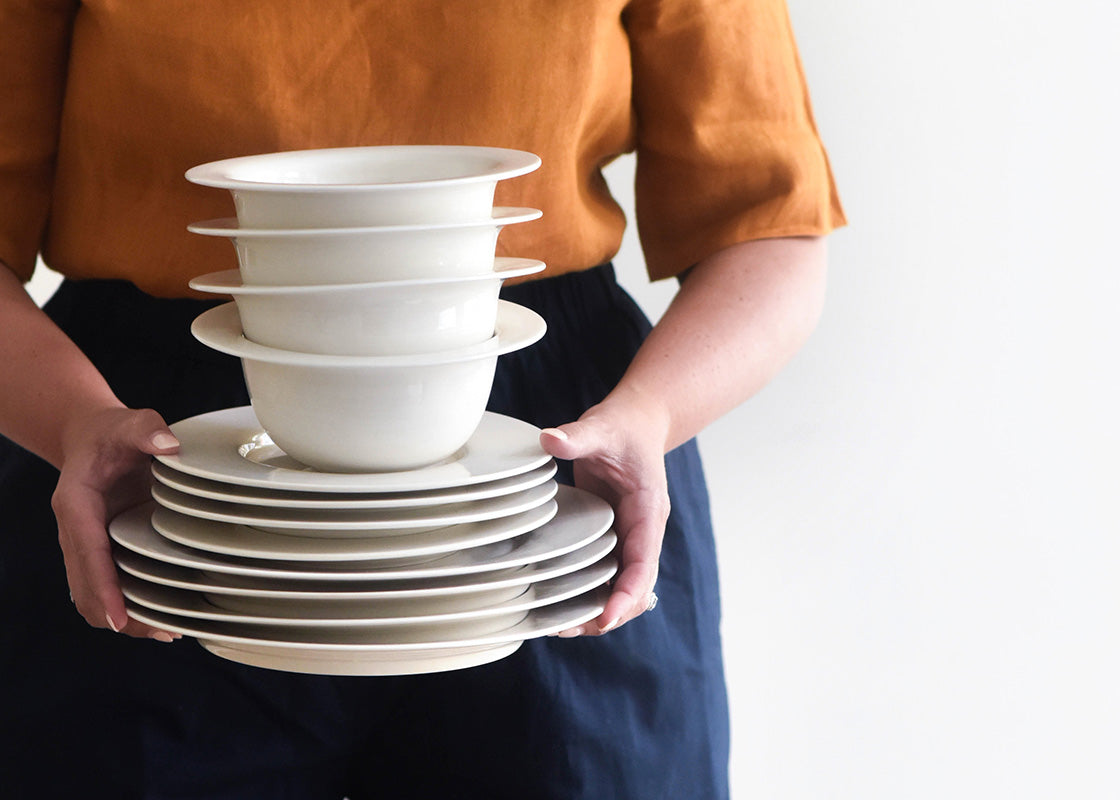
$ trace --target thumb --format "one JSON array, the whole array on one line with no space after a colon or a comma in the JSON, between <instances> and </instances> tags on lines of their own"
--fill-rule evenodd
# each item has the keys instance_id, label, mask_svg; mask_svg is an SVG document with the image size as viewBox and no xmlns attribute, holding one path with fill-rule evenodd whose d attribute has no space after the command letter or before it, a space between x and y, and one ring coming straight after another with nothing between
<instances>
[{"instance_id":1,"label":"thumb","mask_svg":"<svg viewBox=\"0 0 1120 800\"><path fill-rule=\"evenodd\" d=\"M174 436L161 416L153 410L149 409L135 411L131 426L130 437L134 446L143 452L153 455L163 455L176 452L180 445L178 439Z\"/></svg>"},{"instance_id":2,"label":"thumb","mask_svg":"<svg viewBox=\"0 0 1120 800\"><path fill-rule=\"evenodd\" d=\"M543 449L553 457L565 460L574 460L602 450L604 438L600 426L584 419L554 428L547 428L541 431L540 442Z\"/></svg>"}]
</instances>

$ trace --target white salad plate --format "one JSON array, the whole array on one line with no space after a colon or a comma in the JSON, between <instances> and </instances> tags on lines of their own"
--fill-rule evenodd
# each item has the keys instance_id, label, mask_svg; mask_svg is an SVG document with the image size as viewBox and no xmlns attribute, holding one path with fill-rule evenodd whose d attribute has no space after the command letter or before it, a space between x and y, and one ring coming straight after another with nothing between
<instances>
[{"instance_id":1,"label":"white salad plate","mask_svg":"<svg viewBox=\"0 0 1120 800\"><path fill-rule=\"evenodd\" d=\"M555 476L557 469L556 462L551 460L542 466L521 474L489 482L447 489L389 493L336 493L262 489L229 484L198 477L171 469L155 460L152 464L152 472L157 481L184 494L231 503L238 503L258 507L344 510L349 509L399 509L417 507L429 507L482 500L523 491L542 484Z\"/></svg>"},{"instance_id":2,"label":"white salad plate","mask_svg":"<svg viewBox=\"0 0 1120 800\"><path fill-rule=\"evenodd\" d=\"M129 615L138 621L166 631L196 638L210 652L236 662L278 670L316 674L361 675L414 674L464 668L491 662L515 652L525 640L554 634L593 619L603 612L608 592L602 587L572 599L530 611L522 621L500 632L476 637L431 641L394 642L391 635L374 635L366 630L339 630L310 627L292 628L244 625L192 619L148 610L130 602Z\"/></svg>"},{"instance_id":3,"label":"white salad plate","mask_svg":"<svg viewBox=\"0 0 1120 800\"><path fill-rule=\"evenodd\" d=\"M615 535L608 532L613 519L613 511L607 503L589 492L562 486L556 500L560 508L554 518L542 526L518 537L456 552L408 568L392 568L376 561L346 562L340 565L320 561L268 562L204 552L172 541L158 534L151 524L150 507L140 506L118 516L110 523L109 532L114 541L126 549L159 562L221 575L276 580L337 582L431 580L486 573L533 564L561 557L594 544L613 547Z\"/></svg>"},{"instance_id":4,"label":"white salad plate","mask_svg":"<svg viewBox=\"0 0 1120 800\"><path fill-rule=\"evenodd\" d=\"M534 509L552 500L557 492L557 482L549 481L521 492L489 499L423 508L358 510L262 508L251 505L218 501L186 494L157 483L151 488L153 498L161 506L185 515L215 521L248 526L274 533L324 537L362 537L411 534L466 523L500 519Z\"/></svg>"},{"instance_id":5,"label":"white salad plate","mask_svg":"<svg viewBox=\"0 0 1120 800\"><path fill-rule=\"evenodd\" d=\"M455 576L422 580L370 581L358 582L300 581L239 576L206 572L157 561L117 546L112 554L121 571L150 583L203 593L212 604L226 609L251 613L283 606L293 610L291 616L337 612L338 607L359 604L364 607L381 609L385 614L402 613L443 613L481 608L511 600L524 594L530 587L530 566L512 567L483 574L488 583L477 583L478 576Z\"/></svg>"},{"instance_id":6,"label":"white salad plate","mask_svg":"<svg viewBox=\"0 0 1120 800\"><path fill-rule=\"evenodd\" d=\"M330 627L393 626L444 624L505 616L564 601L608 582L617 571L617 563L609 556L588 567L547 580L535 582L526 590L509 599L482 607L430 612L422 604L374 601L306 605L298 602L274 602L260 605L258 613L245 613L216 604L199 592L166 587L128 575L122 576L121 587L125 597L149 609L188 617L243 624Z\"/></svg>"},{"instance_id":7,"label":"white salad plate","mask_svg":"<svg viewBox=\"0 0 1120 800\"><path fill-rule=\"evenodd\" d=\"M330 473L316 471L294 460L277 447L259 423L250 405L202 414L173 424L169 427L181 444L179 454L155 456L167 468L193 476L235 485L288 491L386 493L436 490L475 485L526 473L549 462L552 458L539 446L540 428L505 415L485 412L473 435L458 452L441 462L423 468L393 472L363 473Z\"/></svg>"},{"instance_id":8,"label":"white salad plate","mask_svg":"<svg viewBox=\"0 0 1120 800\"><path fill-rule=\"evenodd\" d=\"M247 526L187 516L163 507L148 508L152 528L165 538L194 549L243 558L286 561L362 561L412 559L441 555L510 539L541 527L556 515L558 506L554 499L525 512L492 520L457 524L417 533L372 536L359 538L298 535L291 531L279 534Z\"/></svg>"}]
</instances>

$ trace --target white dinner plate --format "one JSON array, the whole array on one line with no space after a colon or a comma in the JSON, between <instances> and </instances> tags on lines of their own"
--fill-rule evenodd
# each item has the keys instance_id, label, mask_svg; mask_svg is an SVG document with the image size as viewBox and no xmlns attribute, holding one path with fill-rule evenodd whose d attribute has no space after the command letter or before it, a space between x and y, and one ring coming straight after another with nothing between
<instances>
[{"instance_id":1,"label":"white dinner plate","mask_svg":"<svg viewBox=\"0 0 1120 800\"><path fill-rule=\"evenodd\" d=\"M536 563L572 552L600 539L613 523L613 511L605 501L588 492L562 485L556 499L559 508L555 517L540 528L511 539L452 553L425 563L404 568L390 568L376 561L346 562L341 570L330 562L268 562L204 552L172 541L158 534L152 526L149 511L142 506L123 513L110 523L109 533L116 542L127 549L158 561L213 573L299 581L350 581L430 579L487 572Z\"/></svg>"},{"instance_id":2,"label":"white dinner plate","mask_svg":"<svg viewBox=\"0 0 1120 800\"><path fill-rule=\"evenodd\" d=\"M546 464L524 473L495 481L446 489L410 492L380 493L344 493L310 492L262 489L229 484L198 477L174 470L157 461L152 462L152 472L157 481L184 494L231 503L240 503L260 507L274 508L387 509L435 506L488 499L526 490L552 479L557 471L556 461L550 459Z\"/></svg>"},{"instance_id":3,"label":"white dinner plate","mask_svg":"<svg viewBox=\"0 0 1120 800\"><path fill-rule=\"evenodd\" d=\"M309 608L349 603L376 604L380 607L409 607L415 612L434 613L483 607L515 598L529 589L532 573L529 565L505 568L481 574L485 582L479 582L480 575L461 575L414 580L349 581L341 582L280 579L213 573L161 562L120 547L115 547L113 556L120 571L158 585L201 592L214 604L229 609L260 609L273 602Z\"/></svg>"},{"instance_id":4,"label":"white dinner plate","mask_svg":"<svg viewBox=\"0 0 1120 800\"><path fill-rule=\"evenodd\" d=\"M413 470L377 473L327 473L315 471L289 457L274 444L257 420L250 405L202 414L173 424L169 427L181 443L179 454L155 456L166 467L194 476L242 486L309 492L405 492L443 489L478 484L522 474L548 463L552 459L539 445L540 428L505 415L486 412L474 434L457 454L436 464Z\"/></svg>"},{"instance_id":5,"label":"white dinner plate","mask_svg":"<svg viewBox=\"0 0 1120 800\"><path fill-rule=\"evenodd\" d=\"M516 515L542 506L555 496L557 489L556 481L549 481L521 492L484 500L425 508L359 510L265 508L201 498L180 492L157 483L152 488L153 499L163 507L185 515L206 520L249 526L269 532L299 536L356 538L411 534L467 523L488 521Z\"/></svg>"},{"instance_id":6,"label":"white dinner plate","mask_svg":"<svg viewBox=\"0 0 1120 800\"><path fill-rule=\"evenodd\" d=\"M261 605L257 613L245 613L212 603L202 593L162 586L128 575L122 575L121 588L126 598L149 609L187 617L243 624L330 627L399 626L441 625L508 616L569 599L605 583L618 571L614 557L607 557L590 566L552 579L536 582L515 597L483 607L432 612L422 605L414 609L410 603L383 603L376 600L340 603L306 605L299 603L274 601Z\"/></svg>"},{"instance_id":7,"label":"white dinner plate","mask_svg":"<svg viewBox=\"0 0 1120 800\"><path fill-rule=\"evenodd\" d=\"M359 561L413 559L444 554L506 540L539 528L555 516L558 510L556 502L551 500L525 512L498 519L452 525L422 532L354 538L295 535L291 532L280 534L242 525L192 517L157 505L151 513L151 525L162 536L194 549L244 558L287 561Z\"/></svg>"},{"instance_id":8,"label":"white dinner plate","mask_svg":"<svg viewBox=\"0 0 1120 800\"><path fill-rule=\"evenodd\" d=\"M190 619L145 609L129 602L129 614L138 621L167 631L197 638L209 652L236 662L278 670L316 674L369 675L414 674L464 668L490 662L511 654L526 640L556 633L591 620L603 612L608 592L602 587L569 600L530 611L521 622L501 632L474 638L441 641L393 642L383 635L375 636L366 631L255 626Z\"/></svg>"}]
</instances>

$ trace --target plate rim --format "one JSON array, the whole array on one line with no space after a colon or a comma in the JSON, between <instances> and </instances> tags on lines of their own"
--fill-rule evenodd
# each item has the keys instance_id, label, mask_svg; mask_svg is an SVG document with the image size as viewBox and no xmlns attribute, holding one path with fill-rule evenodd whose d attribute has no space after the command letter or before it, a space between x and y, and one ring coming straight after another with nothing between
<instances>
[{"instance_id":1,"label":"plate rim","mask_svg":"<svg viewBox=\"0 0 1120 800\"><path fill-rule=\"evenodd\" d=\"M539 444L541 429L532 424L508 415L485 411L474 433L457 455L436 464L411 470L373 473L334 473L267 466L245 458L238 450L266 434L250 404L200 414L175 422L169 426L182 445L179 454L154 456L158 461L170 469L221 483L308 492L359 492L368 493L418 491L468 486L522 474L546 463L552 458ZM486 451L486 436L517 438L521 453L515 453L512 446L505 452ZM471 459L507 461L505 468L471 472ZM181 451L184 446L192 452L185 457Z\"/></svg>"},{"instance_id":2,"label":"plate rim","mask_svg":"<svg viewBox=\"0 0 1120 800\"><path fill-rule=\"evenodd\" d=\"M244 486L181 472L157 461L152 461L151 472L158 482L179 492L222 502L260 505L264 508L291 509L318 509L326 505L338 509L408 509L420 505L440 505L490 499L529 489L556 478L559 468L554 458L525 472L467 486L452 486L447 489L421 490L414 492L379 492L361 498L351 497L341 500L329 493L265 489L259 486ZM495 494L487 492L486 485L510 481L509 486L500 486ZM269 497L269 492L298 495L304 495L307 499L292 499L288 497ZM247 490L261 492L255 495L238 495L225 492L226 487L232 492ZM217 487L190 485L188 481L204 481ZM525 482L517 483L516 478L526 477ZM365 494L360 491L346 494Z\"/></svg>"},{"instance_id":3,"label":"plate rim","mask_svg":"<svg viewBox=\"0 0 1120 800\"><path fill-rule=\"evenodd\" d=\"M189 548L208 553L265 561L315 561L328 562L373 561L440 555L513 539L547 524L559 511L559 505L551 498L541 505L513 515L492 520L448 525L418 533L363 537L306 537L267 532L247 525L212 521L188 516L157 505L150 523L159 536ZM295 551L300 546L308 548L304 553ZM277 549L266 548L271 542Z\"/></svg>"},{"instance_id":4,"label":"plate rim","mask_svg":"<svg viewBox=\"0 0 1120 800\"><path fill-rule=\"evenodd\" d=\"M457 503L377 509L292 508L264 506L200 497L160 484L152 486L152 497L158 505L186 516L237 525L289 529L299 538L301 531L379 531L368 536L406 534L413 529L444 527L479 521L496 520L536 508L554 498L558 491L558 483L553 479L526 488L522 491ZM216 505L245 507L228 511ZM360 514L377 515L371 519L359 519ZM315 514L326 514L324 518L317 520L310 518ZM252 514L254 507L266 513ZM471 510L459 507L480 505ZM421 513L430 508L431 512L427 517ZM447 513L436 513L443 508ZM330 514L338 510L341 514Z\"/></svg>"}]
</instances>

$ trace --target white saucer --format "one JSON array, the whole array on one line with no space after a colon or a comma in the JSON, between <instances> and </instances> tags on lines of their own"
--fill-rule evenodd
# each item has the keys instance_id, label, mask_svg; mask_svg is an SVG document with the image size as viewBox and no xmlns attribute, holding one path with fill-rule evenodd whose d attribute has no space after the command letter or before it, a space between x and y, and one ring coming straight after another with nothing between
<instances>
[{"instance_id":1,"label":"white saucer","mask_svg":"<svg viewBox=\"0 0 1120 800\"><path fill-rule=\"evenodd\" d=\"M555 516L558 509L556 502L551 500L530 510L498 519L452 525L423 532L353 538L273 533L247 526L191 517L163 507L151 508L151 526L165 538L195 549L244 558L287 561L369 561L385 559L410 559L444 554L506 540L539 528Z\"/></svg>"},{"instance_id":2,"label":"white saucer","mask_svg":"<svg viewBox=\"0 0 1120 800\"><path fill-rule=\"evenodd\" d=\"M442 624L505 616L560 602L584 593L607 582L617 572L617 564L611 556L588 567L551 579L534 583L529 589L510 599L484 607L432 613L421 607L411 610L408 603L380 604L377 600L342 603L317 604L309 608L299 603L273 601L271 605L262 605L259 614L241 613L209 602L201 593L165 587L127 575L122 576L121 587L126 598L149 609L182 616L241 624L330 627L398 626Z\"/></svg>"},{"instance_id":3,"label":"white saucer","mask_svg":"<svg viewBox=\"0 0 1120 800\"><path fill-rule=\"evenodd\" d=\"M170 632L198 638L203 647L217 655L241 663L273 669L316 674L365 675L411 674L464 668L493 661L515 652L524 640L553 634L595 618L605 607L607 589L601 588L569 600L530 611L520 623L498 633L467 639L397 643L373 640L368 632L309 628L280 628L194 620L144 609L129 602L129 614L138 621Z\"/></svg>"},{"instance_id":4,"label":"white saucer","mask_svg":"<svg viewBox=\"0 0 1120 800\"><path fill-rule=\"evenodd\" d=\"M419 507L428 507L493 498L526 490L553 478L558 470L555 461L551 460L542 466L524 473L495 481L447 489L410 492L366 494L356 493L300 492L295 491L260 489L223 483L198 477L174 470L157 461L152 462L152 472L157 481L185 494L232 503L241 503L259 507L280 508L381 509Z\"/></svg>"},{"instance_id":5,"label":"white saucer","mask_svg":"<svg viewBox=\"0 0 1120 800\"><path fill-rule=\"evenodd\" d=\"M326 473L315 471L290 458L274 444L257 420L250 405L203 414L175 423L169 427L182 444L178 455L155 456L161 463L174 470L198 477L236 485L303 492L404 492L444 489L494 481L528 472L549 462L551 458L539 445L540 428L508 416L486 412L474 434L457 455L436 464L415 470L380 473Z\"/></svg>"},{"instance_id":6,"label":"white saucer","mask_svg":"<svg viewBox=\"0 0 1120 800\"><path fill-rule=\"evenodd\" d=\"M489 499L433 507L379 510L291 509L263 508L245 504L229 503L188 495L157 483L152 488L153 499L163 507L185 515L203 519L248 526L275 533L322 537L367 537L415 533L466 523L487 521L515 515L544 505L555 496L558 487L554 480L523 491Z\"/></svg>"}]
</instances>

